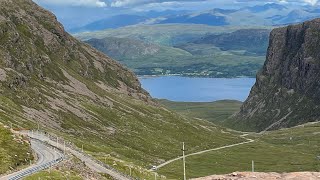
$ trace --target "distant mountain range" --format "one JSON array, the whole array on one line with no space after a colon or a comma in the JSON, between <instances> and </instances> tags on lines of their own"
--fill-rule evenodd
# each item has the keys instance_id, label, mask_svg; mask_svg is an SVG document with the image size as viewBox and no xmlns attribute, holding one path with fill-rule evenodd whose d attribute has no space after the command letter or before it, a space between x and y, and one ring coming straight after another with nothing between
<instances>
[{"instance_id":1,"label":"distant mountain range","mask_svg":"<svg viewBox=\"0 0 320 180\"><path fill-rule=\"evenodd\" d=\"M232 77L247 76L254 77L257 71L263 64L268 44L270 29L242 29L230 33L214 34L208 34L188 42L179 41L179 44L172 46L166 46L136 39L137 38L117 37L93 38L85 42L102 52L108 55L129 67L138 75L161 75L178 74L186 76L215 77ZM131 33L135 30L131 29Z\"/></svg>"},{"instance_id":2,"label":"distant mountain range","mask_svg":"<svg viewBox=\"0 0 320 180\"><path fill-rule=\"evenodd\" d=\"M256 24L254 25L272 26L283 25L302 22L308 20L315 18L320 17L320 8L310 7L308 6L298 9L274 3L269 3L271 4L260 5L238 9L215 9L199 12L177 11L166 11L160 12L152 11L138 15L136 14L124 14L111 17L94 22L81 27L76 28L69 30L73 33L89 31L95 31L113 28L117 28L131 25L144 24L152 25L153 24L169 24L173 23L192 24L203 24L213 26L240 25L249 25Z\"/></svg>"}]
</instances>

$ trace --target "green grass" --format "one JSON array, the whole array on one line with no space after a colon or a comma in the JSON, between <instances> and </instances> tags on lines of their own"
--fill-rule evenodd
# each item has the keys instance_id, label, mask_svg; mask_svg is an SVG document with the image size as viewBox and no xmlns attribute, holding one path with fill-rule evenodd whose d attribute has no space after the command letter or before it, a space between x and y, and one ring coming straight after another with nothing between
<instances>
[{"instance_id":1,"label":"green grass","mask_svg":"<svg viewBox=\"0 0 320 180\"><path fill-rule=\"evenodd\" d=\"M99 116L99 119L105 119L102 123L108 123L107 119L113 119L112 124L117 127L123 129L122 131L112 135L102 137L103 132L97 125L94 129L101 132L98 138L97 135L87 134L84 136L77 136L77 138L67 137L73 140L79 148L84 144L84 150L98 159L103 160L107 157L108 164L112 165L114 161L117 162L114 167L124 172L128 173L127 165L132 164L138 171L141 166L141 168L148 168L153 164L173 158L180 155L180 144L184 141L194 147L189 149L192 152L234 143L243 141L235 135L221 133L222 128L217 127L205 121L191 120L185 119L169 112L165 113L160 109L152 107L145 107L142 109L138 107L140 112L147 114L152 114L161 117L160 119L150 116L144 117L140 117L134 114L120 118L119 113L113 113L101 107L97 107L92 105L86 105L88 110ZM144 172L133 171L139 177L144 177ZM77 121L69 123L75 128L81 128L75 126ZM207 140L199 142L199 139Z\"/></svg>"},{"instance_id":2,"label":"green grass","mask_svg":"<svg viewBox=\"0 0 320 180\"><path fill-rule=\"evenodd\" d=\"M169 109L175 111L188 117L198 118L210 121L216 123L220 123L235 113L239 111L242 104L242 102L238 101L230 100L226 100L211 102L176 102L165 100L158 100L158 102L159 102Z\"/></svg>"},{"instance_id":3,"label":"green grass","mask_svg":"<svg viewBox=\"0 0 320 180\"><path fill-rule=\"evenodd\" d=\"M211 152L196 156L186 158L188 178L206 176L214 174L221 174L230 173L236 171L251 171L251 161L255 161L255 170L261 172L285 172L308 171L320 171L320 160L316 157L320 155L320 124L315 124L313 125L307 125L304 127L299 127L269 132L266 134L254 134L250 136L257 141L253 143ZM182 177L182 162L178 161L160 169L159 173L165 175L170 179L178 179Z\"/></svg>"},{"instance_id":4,"label":"green grass","mask_svg":"<svg viewBox=\"0 0 320 180\"><path fill-rule=\"evenodd\" d=\"M110 180L112 179L109 175L105 174L99 174L95 172L94 172L88 167L79 159L76 158L72 156L70 156L65 160L59 164L55 166L50 169L43 170L37 173L31 175L23 179L28 180L40 180L38 179L47 180L74 180L91 179Z\"/></svg>"},{"instance_id":5,"label":"green grass","mask_svg":"<svg viewBox=\"0 0 320 180\"><path fill-rule=\"evenodd\" d=\"M25 139L21 138L18 138L12 135L12 134L9 130L4 128L2 124L0 124L0 174L2 174L10 170L12 170L20 167L21 166L27 165L33 160L33 156L30 147L28 143L24 142Z\"/></svg>"},{"instance_id":6,"label":"green grass","mask_svg":"<svg viewBox=\"0 0 320 180\"><path fill-rule=\"evenodd\" d=\"M32 175L25 178L23 179L28 180L40 180L38 179L45 180L64 180L62 179L69 180L69 179L76 180L82 180L83 178L76 173L74 172L67 172L55 170L50 170L52 171L47 170L46 171L42 171L38 173Z\"/></svg>"}]
</instances>

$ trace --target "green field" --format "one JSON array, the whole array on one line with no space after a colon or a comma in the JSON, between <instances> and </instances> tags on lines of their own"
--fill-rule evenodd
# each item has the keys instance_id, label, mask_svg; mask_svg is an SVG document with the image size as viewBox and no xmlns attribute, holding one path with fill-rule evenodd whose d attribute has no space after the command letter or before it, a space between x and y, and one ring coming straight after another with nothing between
<instances>
[{"instance_id":1,"label":"green field","mask_svg":"<svg viewBox=\"0 0 320 180\"><path fill-rule=\"evenodd\" d=\"M38 179L45 180L60 180L65 179L80 180L84 179L82 177L73 172L66 172L62 171L52 170L51 171L47 170L48 171L42 171L33 175L29 176L23 179L28 180L40 180Z\"/></svg>"},{"instance_id":2,"label":"green field","mask_svg":"<svg viewBox=\"0 0 320 180\"><path fill-rule=\"evenodd\" d=\"M25 142L23 138L19 137L15 137L8 129L4 128L2 124L0 124L0 174L6 173L7 171L18 168L21 166L28 165L33 159L33 157L29 144Z\"/></svg>"},{"instance_id":3,"label":"green field","mask_svg":"<svg viewBox=\"0 0 320 180\"><path fill-rule=\"evenodd\" d=\"M242 145L222 150L211 152L196 156L189 157L186 159L187 165L187 172L188 178L206 176L214 174L219 174L230 173L236 171L251 171L251 162L255 161L255 170L259 172L285 172L308 171L320 171L320 123L316 124L311 124L294 128L275 131L264 134L252 134L250 137L256 141L246 145ZM159 173L165 175L170 179L181 179L183 171L182 170L182 161L178 161L164 167L159 170Z\"/></svg>"},{"instance_id":4,"label":"green field","mask_svg":"<svg viewBox=\"0 0 320 180\"><path fill-rule=\"evenodd\" d=\"M157 100L167 108L171 110L173 110L185 116L207 120L216 123L220 123L235 113L239 111L242 104L242 102L233 100L226 100L211 102L176 102L165 100Z\"/></svg>"}]
</instances>

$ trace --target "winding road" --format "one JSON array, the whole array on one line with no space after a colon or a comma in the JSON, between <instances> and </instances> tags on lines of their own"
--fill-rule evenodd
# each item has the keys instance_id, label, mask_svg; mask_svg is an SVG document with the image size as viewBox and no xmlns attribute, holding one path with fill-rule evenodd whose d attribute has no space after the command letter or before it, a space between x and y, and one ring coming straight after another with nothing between
<instances>
[{"instance_id":1,"label":"winding road","mask_svg":"<svg viewBox=\"0 0 320 180\"><path fill-rule=\"evenodd\" d=\"M254 142L254 140L249 138L247 138L245 137L249 135L248 134L244 134L239 137L241 137L245 139L246 141L247 139L247 141L239 143L228 145L216 148L205 150L193 153L186 155L184 156L187 157L198 155L209 152L214 151L215 151L228 148L241 145L250 143ZM156 165L156 169L162 168L163 167L175 161L179 160L183 158L183 156L180 156L180 157L169 160L157 166Z\"/></svg>"},{"instance_id":2,"label":"winding road","mask_svg":"<svg viewBox=\"0 0 320 180\"><path fill-rule=\"evenodd\" d=\"M66 146L58 141L58 142L52 140L42 133L34 132L26 131L28 132L21 132L21 134L23 134L27 135L32 138L37 139L41 141L45 142L56 148L69 152L86 164L86 166L87 166L94 171L99 173L103 173L107 174L111 176L115 179L122 180L128 180L133 179L113 169L109 169L104 166L103 164L99 163L95 160L89 156L85 154Z\"/></svg>"},{"instance_id":3,"label":"winding road","mask_svg":"<svg viewBox=\"0 0 320 180\"><path fill-rule=\"evenodd\" d=\"M37 155L38 160L37 163L17 172L1 177L0 176L0 180L16 180L21 179L32 174L51 167L51 166L56 164L60 162L64 159L64 155L59 151L52 148L46 145L40 141L39 140L31 139L31 147L35 152Z\"/></svg>"},{"instance_id":4,"label":"winding road","mask_svg":"<svg viewBox=\"0 0 320 180\"><path fill-rule=\"evenodd\" d=\"M78 158L82 161L91 169L99 173L103 173L107 174L111 176L115 179L122 180L128 180L133 179L113 169L108 168L84 153L80 152L69 147L66 147L65 144L60 144L60 142L54 141L49 138L42 133L26 131L18 133L29 136L31 139L31 148L37 153L38 159L37 163L28 167L28 168L22 170L2 177L0 177L0 180L16 180L20 179L24 177L48 168L60 162L64 159L64 155L60 151L53 148L54 147L58 149L63 150L69 152ZM233 147L254 142L254 140L246 137L249 134L245 134L240 136L247 141L244 142L233 144L211 149L193 153L187 155L184 157L188 157L198 155L212 151L216 151L219 150ZM182 156L172 159L161 164L156 167L158 169L183 158ZM46 145L46 143L50 145Z\"/></svg>"}]
</instances>

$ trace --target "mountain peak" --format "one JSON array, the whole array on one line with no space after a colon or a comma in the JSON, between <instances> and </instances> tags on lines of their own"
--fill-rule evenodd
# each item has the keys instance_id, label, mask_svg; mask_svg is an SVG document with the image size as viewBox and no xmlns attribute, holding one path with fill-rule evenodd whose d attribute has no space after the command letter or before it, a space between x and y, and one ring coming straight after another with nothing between
<instances>
[{"instance_id":1,"label":"mountain peak","mask_svg":"<svg viewBox=\"0 0 320 180\"><path fill-rule=\"evenodd\" d=\"M283 10L287 9L287 7L286 6L275 3L269 3L262 5L258 5L251 7L247 7L246 9L250 10L252 12L257 13L265 11L271 10L271 9L280 11Z\"/></svg>"}]
</instances>

